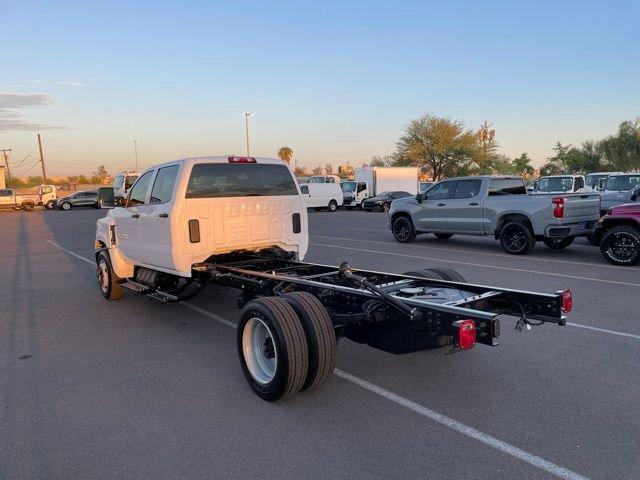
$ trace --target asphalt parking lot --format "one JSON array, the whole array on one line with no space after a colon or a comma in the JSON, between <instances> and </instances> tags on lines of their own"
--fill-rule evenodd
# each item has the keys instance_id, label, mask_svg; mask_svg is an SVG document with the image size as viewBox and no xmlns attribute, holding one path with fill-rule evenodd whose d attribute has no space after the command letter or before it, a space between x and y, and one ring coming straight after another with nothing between
<instances>
[{"instance_id":1,"label":"asphalt parking lot","mask_svg":"<svg viewBox=\"0 0 640 480\"><path fill-rule=\"evenodd\" d=\"M33 213L0 212L0 479L120 479L315 478L545 479L549 478L640 479L640 268L615 267L605 262L597 249L580 240L564 251L552 251L540 243L528 257L508 256L492 238L455 237L444 242L427 235L408 245L395 243L382 213L348 212L310 212L310 249L306 261L336 265L347 259L354 267L398 273L438 265L455 268L473 283L550 292L570 287L575 304L567 328L548 324L524 333L514 331L515 319L504 319L500 347L477 346L469 351L446 356L445 349L395 356L344 340L339 343L338 373L321 388L272 405L257 398L246 384L237 359L233 326L238 317L234 291L209 287L187 304L164 305L128 292L122 301L106 302L97 289L92 261L95 220L105 212L90 209L67 212L39 210Z\"/></svg>"}]
</instances>

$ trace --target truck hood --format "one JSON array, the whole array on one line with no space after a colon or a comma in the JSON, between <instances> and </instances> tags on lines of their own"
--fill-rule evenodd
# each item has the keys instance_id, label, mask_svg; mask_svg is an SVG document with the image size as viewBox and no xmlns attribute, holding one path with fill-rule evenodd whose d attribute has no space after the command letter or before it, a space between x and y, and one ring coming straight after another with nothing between
<instances>
[{"instance_id":1,"label":"truck hood","mask_svg":"<svg viewBox=\"0 0 640 480\"><path fill-rule=\"evenodd\" d=\"M640 203L626 203L628 204L623 204L611 208L611 213L618 214L627 214L629 213L640 214Z\"/></svg>"}]
</instances>

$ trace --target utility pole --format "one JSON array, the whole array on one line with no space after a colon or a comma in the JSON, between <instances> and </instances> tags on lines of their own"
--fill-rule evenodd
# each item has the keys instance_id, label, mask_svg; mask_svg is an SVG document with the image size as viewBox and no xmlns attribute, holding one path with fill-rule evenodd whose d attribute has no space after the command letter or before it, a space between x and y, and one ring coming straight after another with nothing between
<instances>
[{"instance_id":1,"label":"utility pole","mask_svg":"<svg viewBox=\"0 0 640 480\"><path fill-rule=\"evenodd\" d=\"M39 149L40 157L41 169L42 167L43 184L46 183L46 174L45 169L43 152L41 138L40 134L39 133L37 134Z\"/></svg>"},{"instance_id":2,"label":"utility pole","mask_svg":"<svg viewBox=\"0 0 640 480\"><path fill-rule=\"evenodd\" d=\"M249 132L249 128L248 117L253 115L253 114L249 112L245 112L244 114L245 118L246 142L246 146L247 156L250 156L250 151Z\"/></svg>"},{"instance_id":3,"label":"utility pole","mask_svg":"<svg viewBox=\"0 0 640 480\"><path fill-rule=\"evenodd\" d=\"M8 159L7 152L11 152L13 150L4 148L0 150L4 153L3 154L5 163L7 171L7 175L9 179L11 178L10 169Z\"/></svg>"},{"instance_id":4,"label":"utility pole","mask_svg":"<svg viewBox=\"0 0 640 480\"><path fill-rule=\"evenodd\" d=\"M135 161L135 164L136 172L138 172L138 157L137 144L137 140L134 140Z\"/></svg>"}]
</instances>

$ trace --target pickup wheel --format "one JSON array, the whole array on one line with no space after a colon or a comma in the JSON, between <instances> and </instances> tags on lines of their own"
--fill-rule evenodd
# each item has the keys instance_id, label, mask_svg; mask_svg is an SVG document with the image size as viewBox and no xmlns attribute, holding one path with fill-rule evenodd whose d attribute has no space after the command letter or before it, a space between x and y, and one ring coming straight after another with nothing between
<instances>
[{"instance_id":1,"label":"pickup wheel","mask_svg":"<svg viewBox=\"0 0 640 480\"><path fill-rule=\"evenodd\" d=\"M411 220L405 216L400 216L393 222L392 229L393 234L396 240L401 243L409 243L414 241L416 237L415 230Z\"/></svg>"},{"instance_id":2,"label":"pickup wheel","mask_svg":"<svg viewBox=\"0 0 640 480\"><path fill-rule=\"evenodd\" d=\"M26 212L30 212L34 211L35 207L36 206L32 203L28 202L27 203L23 203L21 206L21 209Z\"/></svg>"},{"instance_id":3,"label":"pickup wheel","mask_svg":"<svg viewBox=\"0 0 640 480\"><path fill-rule=\"evenodd\" d=\"M98 254L97 261L97 274L98 284L104 297L109 300L115 300L123 297L123 288L120 282L121 279L115 275L108 254L103 251Z\"/></svg>"},{"instance_id":4,"label":"pickup wheel","mask_svg":"<svg viewBox=\"0 0 640 480\"><path fill-rule=\"evenodd\" d=\"M574 241L574 237L570 237L556 238L545 237L542 242L548 247L552 249L557 250L563 249L571 245Z\"/></svg>"},{"instance_id":5,"label":"pickup wheel","mask_svg":"<svg viewBox=\"0 0 640 480\"><path fill-rule=\"evenodd\" d=\"M291 396L301 390L307 377L309 361L307 341L302 323L289 303L284 299L263 297L251 301L244 307L237 329L237 347L242 370L251 388L257 396L267 401L274 401Z\"/></svg>"},{"instance_id":6,"label":"pickup wheel","mask_svg":"<svg viewBox=\"0 0 640 480\"><path fill-rule=\"evenodd\" d=\"M631 266L640 262L640 228L627 225L621 225L608 230L603 237L600 246L601 253L606 260L612 264L624 266Z\"/></svg>"},{"instance_id":7,"label":"pickup wheel","mask_svg":"<svg viewBox=\"0 0 640 480\"><path fill-rule=\"evenodd\" d=\"M324 383L331 375L335 369L337 350L337 342L332 321L326 309L315 296L307 292L291 292L280 297L289 303L299 317L306 335L309 358L309 364L307 376L301 390L303 391L315 388Z\"/></svg>"},{"instance_id":8,"label":"pickup wheel","mask_svg":"<svg viewBox=\"0 0 640 480\"><path fill-rule=\"evenodd\" d=\"M535 245L535 237L527 225L518 221L509 221L501 228L499 237L502 248L508 253L518 255L527 254Z\"/></svg>"},{"instance_id":9,"label":"pickup wheel","mask_svg":"<svg viewBox=\"0 0 640 480\"><path fill-rule=\"evenodd\" d=\"M71 204L68 202L63 202L62 204L61 202L60 209L67 211L71 209Z\"/></svg>"},{"instance_id":10,"label":"pickup wheel","mask_svg":"<svg viewBox=\"0 0 640 480\"><path fill-rule=\"evenodd\" d=\"M337 210L338 206L337 202L335 200L331 200L328 205L328 209L330 212L334 212Z\"/></svg>"},{"instance_id":11,"label":"pickup wheel","mask_svg":"<svg viewBox=\"0 0 640 480\"><path fill-rule=\"evenodd\" d=\"M434 232L435 237L440 240L446 240L452 237L453 235L453 234L435 233Z\"/></svg>"},{"instance_id":12,"label":"pickup wheel","mask_svg":"<svg viewBox=\"0 0 640 480\"><path fill-rule=\"evenodd\" d=\"M49 210L53 209L55 204L55 203L52 199L45 204L45 208Z\"/></svg>"},{"instance_id":13,"label":"pickup wheel","mask_svg":"<svg viewBox=\"0 0 640 480\"><path fill-rule=\"evenodd\" d=\"M423 278L430 279L439 279L444 280L464 283L468 283L464 276L458 272L452 269L445 267L435 267L431 268L427 268L421 271L412 271L404 273L403 275Z\"/></svg>"}]
</instances>

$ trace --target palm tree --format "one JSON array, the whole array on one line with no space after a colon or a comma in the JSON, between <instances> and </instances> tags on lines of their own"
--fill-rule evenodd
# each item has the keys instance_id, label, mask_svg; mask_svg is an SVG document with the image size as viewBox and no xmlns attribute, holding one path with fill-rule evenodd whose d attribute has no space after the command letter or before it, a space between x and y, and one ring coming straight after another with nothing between
<instances>
[{"instance_id":1,"label":"palm tree","mask_svg":"<svg viewBox=\"0 0 640 480\"><path fill-rule=\"evenodd\" d=\"M280 159L290 164L293 157L293 151L290 147L286 146L283 146L278 150L277 155Z\"/></svg>"}]
</instances>

